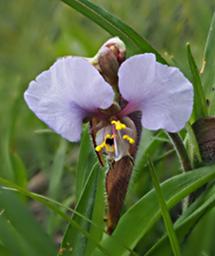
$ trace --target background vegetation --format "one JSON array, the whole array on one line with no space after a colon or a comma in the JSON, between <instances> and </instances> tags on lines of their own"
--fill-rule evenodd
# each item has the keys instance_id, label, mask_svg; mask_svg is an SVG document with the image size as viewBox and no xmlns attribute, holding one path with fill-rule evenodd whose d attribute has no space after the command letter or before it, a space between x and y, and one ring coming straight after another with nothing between
<instances>
[{"instance_id":1,"label":"background vegetation","mask_svg":"<svg viewBox=\"0 0 215 256\"><path fill-rule=\"evenodd\" d=\"M85 198L82 190L95 160L86 131L85 131L80 152L80 145L66 142L57 135L49 131L45 125L37 119L27 107L23 99L23 93L32 79L43 70L48 68L59 56L68 55L93 56L101 45L110 35L92 22L65 4L55 0L30 0L8 1L0 0L0 137L0 160L1 164L0 173L2 186L0 190L0 255L56 255L60 243L67 225L71 220L71 212L64 210L61 205L74 207L79 199L79 208L75 209L84 214L84 201L89 197L94 186L98 186L97 194L103 194L103 186L101 174L94 168L88 186L85 190ZM189 41L198 66L200 69L204 47L215 6L214 0L193 0L185 1L157 0L131 1L127 0L119 1L97 0L92 2L100 5L119 17L146 38L167 60L181 68L186 75L191 79L191 74L188 63L185 43ZM150 144L150 154L155 164L161 182L181 172L178 160L167 137L162 133L158 139L150 131L144 131L140 152L123 211L125 212L147 192L153 187L147 163L143 155ZM183 255L215 255L214 239L215 233L215 212L211 203L205 215L193 228L187 240L182 243ZM80 241L86 244L86 240L83 236L83 230L88 230L83 224L83 218L76 216L72 219L81 225L77 230L73 229L69 235L71 239L73 252L67 248L68 255L90 255L101 236L100 232L89 233L94 240L82 254L80 248L76 248ZM162 221L158 220L154 226L138 239L133 254L142 255L148 250L165 231ZM28 190L45 195L61 203L59 207L43 198L37 197L37 194L28 194ZM176 218L178 213L177 208L173 208L171 217ZM95 202L100 203L102 209L103 198L95 198ZM11 192L7 187L18 189L19 193ZM159 157L168 151L168 156L164 158ZM53 210L48 209L45 205L49 205ZM28 195L35 198L29 200ZM82 202L80 196L82 192ZM81 228L82 232L77 232Z\"/></svg>"}]
</instances>

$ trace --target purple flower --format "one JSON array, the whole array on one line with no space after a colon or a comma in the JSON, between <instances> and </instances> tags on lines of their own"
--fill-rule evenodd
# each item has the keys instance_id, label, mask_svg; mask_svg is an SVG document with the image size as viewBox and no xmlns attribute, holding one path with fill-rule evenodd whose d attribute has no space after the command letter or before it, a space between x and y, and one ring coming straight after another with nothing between
<instances>
[{"instance_id":1,"label":"purple flower","mask_svg":"<svg viewBox=\"0 0 215 256\"><path fill-rule=\"evenodd\" d=\"M170 132L176 132L183 128L191 115L193 102L193 89L192 85L177 68L161 64L157 62L154 54L148 53L134 56L129 58L116 67L118 71L118 77L114 78L114 83L118 82L118 92L126 103L123 108L120 106L116 92L116 87L112 86L108 83L110 79L105 81L104 76L88 60L80 57L67 57L59 59L51 66L49 70L43 72L33 81L30 84L24 95L25 100L31 110L44 122L52 129L66 139L70 141L78 141L80 137L83 121L97 119L95 130L96 151L101 151L106 153L110 159L117 161L124 156L129 154L129 149L135 143L136 137L136 129L134 123L128 115L139 110L142 113L141 122L143 127L153 130L164 129ZM113 73L116 65L103 65L107 77L109 69ZM108 53L108 56L112 57L108 47L103 46ZM123 61L121 54L120 59Z\"/></svg>"}]
</instances>

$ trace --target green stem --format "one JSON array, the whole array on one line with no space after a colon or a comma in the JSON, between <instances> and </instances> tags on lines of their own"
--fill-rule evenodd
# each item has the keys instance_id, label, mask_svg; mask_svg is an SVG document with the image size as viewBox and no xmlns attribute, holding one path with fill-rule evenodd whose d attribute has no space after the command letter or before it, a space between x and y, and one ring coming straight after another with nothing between
<instances>
[{"instance_id":1,"label":"green stem","mask_svg":"<svg viewBox=\"0 0 215 256\"><path fill-rule=\"evenodd\" d=\"M193 130L191 125L189 124L191 123L187 123L186 127L187 133L189 137L189 144L192 148L192 160L194 168L199 166L202 161L201 152L200 154L199 146L197 141L196 136Z\"/></svg>"},{"instance_id":2,"label":"green stem","mask_svg":"<svg viewBox=\"0 0 215 256\"><path fill-rule=\"evenodd\" d=\"M184 145L182 140L178 133L168 133L170 140L174 147L178 157L181 164L181 165L183 172L186 172L192 170L192 165L187 152ZM182 212L183 212L187 209L189 202L189 197L186 197L182 202Z\"/></svg>"},{"instance_id":3,"label":"green stem","mask_svg":"<svg viewBox=\"0 0 215 256\"><path fill-rule=\"evenodd\" d=\"M186 150L184 146L183 142L179 134L175 133L168 133L168 135L176 151L178 157L180 161L182 168L184 172L188 171L192 169L192 166Z\"/></svg>"},{"instance_id":4,"label":"green stem","mask_svg":"<svg viewBox=\"0 0 215 256\"><path fill-rule=\"evenodd\" d=\"M164 199L163 195L155 169L150 159L149 160L149 167L151 176L158 200L160 205L161 211L162 216L164 221L166 230L168 235L171 246L174 256L181 256L179 244L174 230L172 221L169 214L167 206Z\"/></svg>"}]
</instances>

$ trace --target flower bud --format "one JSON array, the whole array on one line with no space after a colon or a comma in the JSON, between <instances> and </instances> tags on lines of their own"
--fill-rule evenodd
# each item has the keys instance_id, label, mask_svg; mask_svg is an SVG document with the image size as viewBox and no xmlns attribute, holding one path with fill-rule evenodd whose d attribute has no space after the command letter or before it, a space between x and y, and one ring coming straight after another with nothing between
<instances>
[{"instance_id":1,"label":"flower bud","mask_svg":"<svg viewBox=\"0 0 215 256\"><path fill-rule=\"evenodd\" d=\"M113 37L115 38L110 38L109 40L105 42L99 50L97 54L98 55L99 55L103 52L105 48L107 48L111 49L111 50L115 56L119 64L120 64L125 60L126 52L126 48L124 42L117 37Z\"/></svg>"},{"instance_id":2,"label":"flower bud","mask_svg":"<svg viewBox=\"0 0 215 256\"><path fill-rule=\"evenodd\" d=\"M203 161L206 163L211 163L215 162L215 117L205 117L207 118L202 118L197 121L193 124L193 128L198 142L199 144L200 153L201 153Z\"/></svg>"},{"instance_id":3,"label":"flower bud","mask_svg":"<svg viewBox=\"0 0 215 256\"><path fill-rule=\"evenodd\" d=\"M126 52L126 48L124 44L118 37L114 37L105 42L94 57L90 59L90 63L94 65L99 71L107 82L111 84L112 86L116 87L118 82L118 70L120 65L125 59Z\"/></svg>"},{"instance_id":4,"label":"flower bud","mask_svg":"<svg viewBox=\"0 0 215 256\"><path fill-rule=\"evenodd\" d=\"M101 73L106 81L113 86L116 86L118 82L118 72L119 64L116 57L111 49L107 47L105 47L101 53L98 59L98 63L100 70Z\"/></svg>"}]
</instances>

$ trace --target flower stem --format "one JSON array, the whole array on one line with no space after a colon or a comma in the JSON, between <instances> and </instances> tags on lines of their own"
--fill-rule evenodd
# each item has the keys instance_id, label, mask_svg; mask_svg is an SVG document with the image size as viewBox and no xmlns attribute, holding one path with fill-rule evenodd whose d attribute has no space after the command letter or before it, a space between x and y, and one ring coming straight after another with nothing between
<instances>
[{"instance_id":1,"label":"flower stem","mask_svg":"<svg viewBox=\"0 0 215 256\"><path fill-rule=\"evenodd\" d=\"M176 151L176 152L181 164L181 166L184 172L190 171L192 168L192 166L186 150L182 141L181 137L176 133L168 133L168 135Z\"/></svg>"},{"instance_id":2,"label":"flower stem","mask_svg":"<svg viewBox=\"0 0 215 256\"><path fill-rule=\"evenodd\" d=\"M172 248L173 254L175 256L181 256L179 244L174 230L172 221L170 216L168 210L159 182L154 166L150 159L149 160L149 166L150 172L152 179L153 183L156 193L160 206L161 212L165 225L166 229L169 239Z\"/></svg>"},{"instance_id":3,"label":"flower stem","mask_svg":"<svg viewBox=\"0 0 215 256\"><path fill-rule=\"evenodd\" d=\"M168 133L170 140L174 147L178 157L181 164L181 165L183 172L186 172L192 170L192 165L187 152L185 148L182 140L178 133ZM187 208L189 204L189 197L187 197L183 199L182 204L182 212L184 212Z\"/></svg>"},{"instance_id":4,"label":"flower stem","mask_svg":"<svg viewBox=\"0 0 215 256\"><path fill-rule=\"evenodd\" d=\"M202 157L200 151L198 142L196 136L192 127L189 123L187 123L186 128L188 136L189 140L188 138L189 143L192 148L192 153L191 160L193 164L194 168L199 167L199 166L202 162Z\"/></svg>"}]
</instances>

